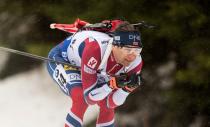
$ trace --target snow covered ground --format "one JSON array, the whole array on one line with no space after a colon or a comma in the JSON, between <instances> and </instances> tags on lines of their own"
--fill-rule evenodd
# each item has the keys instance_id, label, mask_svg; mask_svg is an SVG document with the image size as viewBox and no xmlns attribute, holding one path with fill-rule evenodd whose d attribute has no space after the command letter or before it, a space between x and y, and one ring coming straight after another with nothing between
<instances>
[{"instance_id":1,"label":"snow covered ground","mask_svg":"<svg viewBox=\"0 0 210 127\"><path fill-rule=\"evenodd\" d=\"M0 81L0 127L63 127L65 119L67 112L70 108L71 104L71 100L68 96L64 95L58 87L52 80L47 73L47 71L43 65L42 67L23 73L10 77ZM85 117L85 124L95 119L98 112L98 109L95 105L86 112Z\"/></svg>"}]
</instances>

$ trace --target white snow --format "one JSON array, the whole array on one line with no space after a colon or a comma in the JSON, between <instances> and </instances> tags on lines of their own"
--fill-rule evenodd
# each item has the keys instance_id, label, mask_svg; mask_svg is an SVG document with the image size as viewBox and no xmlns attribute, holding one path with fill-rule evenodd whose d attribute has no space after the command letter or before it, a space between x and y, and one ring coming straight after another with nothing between
<instances>
[{"instance_id":1,"label":"white snow","mask_svg":"<svg viewBox=\"0 0 210 127\"><path fill-rule=\"evenodd\" d=\"M57 85L50 77L45 67L41 66L42 67L36 69L7 78L4 80L0 81L0 127L60 127L64 126L66 115L71 105L71 99L67 96L59 89ZM95 119L98 112L98 107L93 106L86 111L84 123L86 124L91 121Z\"/></svg>"}]
</instances>

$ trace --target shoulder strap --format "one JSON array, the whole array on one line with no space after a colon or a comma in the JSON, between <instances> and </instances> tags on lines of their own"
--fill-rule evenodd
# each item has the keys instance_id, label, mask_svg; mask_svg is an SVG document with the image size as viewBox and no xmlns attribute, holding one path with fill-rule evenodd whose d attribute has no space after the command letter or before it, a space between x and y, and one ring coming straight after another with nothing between
<instances>
[{"instance_id":1,"label":"shoulder strap","mask_svg":"<svg viewBox=\"0 0 210 127\"><path fill-rule=\"evenodd\" d=\"M112 48L113 38L111 38L108 43L107 47L102 59L98 69L99 72L100 70L101 72L102 68L107 61L109 56L110 56L110 55Z\"/></svg>"}]
</instances>

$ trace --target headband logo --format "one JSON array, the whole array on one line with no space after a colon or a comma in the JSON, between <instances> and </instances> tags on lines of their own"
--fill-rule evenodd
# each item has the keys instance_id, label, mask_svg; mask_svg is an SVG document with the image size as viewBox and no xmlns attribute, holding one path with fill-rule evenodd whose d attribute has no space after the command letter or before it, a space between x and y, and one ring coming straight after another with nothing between
<instances>
[{"instance_id":1,"label":"headband logo","mask_svg":"<svg viewBox=\"0 0 210 127\"><path fill-rule=\"evenodd\" d=\"M120 36L115 36L114 39L119 41L120 40Z\"/></svg>"},{"instance_id":2,"label":"headband logo","mask_svg":"<svg viewBox=\"0 0 210 127\"><path fill-rule=\"evenodd\" d=\"M129 35L129 39L132 40L136 41L135 40L141 41L140 40L140 36L136 35Z\"/></svg>"}]
</instances>

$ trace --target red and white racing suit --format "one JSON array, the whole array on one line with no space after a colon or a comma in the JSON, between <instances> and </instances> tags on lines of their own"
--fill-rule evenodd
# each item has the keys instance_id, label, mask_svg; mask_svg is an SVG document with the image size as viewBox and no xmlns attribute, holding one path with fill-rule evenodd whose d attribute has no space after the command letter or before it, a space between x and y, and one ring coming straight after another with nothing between
<instances>
[{"instance_id":1,"label":"red and white racing suit","mask_svg":"<svg viewBox=\"0 0 210 127\"><path fill-rule=\"evenodd\" d=\"M108 43L111 37L104 33L99 32L95 31L81 31L69 37L57 46L51 50L49 54L49 58L57 60L62 60L81 67L81 72L68 67L62 65L50 62L48 64L48 70L52 77L59 85L63 92L70 96L72 99L73 104L66 118L65 127L78 127L82 126L84 113L89 105L97 104L101 108L97 120L96 127L114 127L114 111L115 107L122 105L125 101L129 93L121 89L111 89L107 84L110 78L109 74L110 75L118 75L121 73L129 73L127 74L136 73L140 73L142 66L142 61L141 56L136 57L136 58L129 66L125 67L120 64L116 62L112 52L107 56L104 55L107 49ZM103 59L106 59L104 64L100 65ZM102 73L98 73L99 66Z\"/></svg>"}]
</instances>

